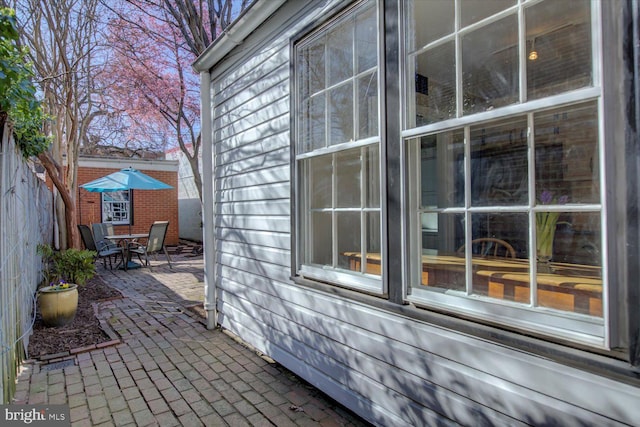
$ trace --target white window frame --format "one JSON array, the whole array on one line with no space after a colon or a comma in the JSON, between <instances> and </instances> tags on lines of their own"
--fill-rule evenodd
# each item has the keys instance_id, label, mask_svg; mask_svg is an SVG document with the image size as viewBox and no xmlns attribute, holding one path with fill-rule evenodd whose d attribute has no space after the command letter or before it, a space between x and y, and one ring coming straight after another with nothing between
<instances>
[{"instance_id":1,"label":"white window frame","mask_svg":"<svg viewBox=\"0 0 640 427\"><path fill-rule=\"evenodd\" d=\"M106 223L110 223L114 225L128 225L131 223L132 215L131 205L132 195L132 190L125 190L124 192L128 193L128 200L124 201L115 201L105 200L105 196L110 193L101 193L102 222ZM114 206L118 205L120 205L118 211L126 213L115 220L113 216L109 220L109 214L114 211Z\"/></svg>"},{"instance_id":2,"label":"white window frame","mask_svg":"<svg viewBox=\"0 0 640 427\"><path fill-rule=\"evenodd\" d=\"M361 263L361 271L357 272L337 267L337 243L335 221L336 213L342 211L339 207L326 208L332 213L333 231L332 242L333 266L304 263L306 255L311 251L311 244L305 237L310 227L308 202L309 198L304 181L304 161L312 157L331 155L335 159L336 154L347 150L359 148L363 151L367 147L377 145L379 154L382 129L380 121L382 114L382 67L380 15L381 9L378 0L364 0L353 5L304 37L294 43L292 54L294 67L292 89L295 143L294 154L296 184L294 197L297 210L295 223L296 231L295 274L306 278L378 295L384 294L385 290L382 278L384 264L381 258L381 275L366 274L366 261ZM376 68L378 99L377 106L378 134L375 136L328 146L308 152L301 152L302 131L300 115L302 101L300 95L302 89L298 85L297 49L302 48L323 35L333 26L373 3L378 28L377 35L378 64ZM382 205L383 201L380 193L380 206L376 208L366 208L363 200L359 209L361 213L361 227L366 229L366 222L362 219L367 212L380 212L380 232L381 256L384 256L386 243L382 234L382 225L384 221ZM358 129L357 81L363 75L370 74L372 68L352 75L354 98L354 129ZM366 253L366 232L361 232L361 251ZM330 139L330 120L325 120L325 139ZM378 155L379 176L382 181L382 156ZM361 185L365 185L364 174L361 168ZM332 188L336 188L335 175L332 179ZM326 86L324 90L327 94L332 87ZM382 193L382 182L378 185Z\"/></svg>"},{"instance_id":3,"label":"white window frame","mask_svg":"<svg viewBox=\"0 0 640 427\"><path fill-rule=\"evenodd\" d=\"M402 54L402 93L406 97L401 121L406 126L401 133L403 143L403 176L408 176L405 194L409 239L406 257L408 283L405 300L419 306L440 310L523 331L536 333L599 348L610 349L616 342L612 333L609 295L612 291L610 287L608 260L607 216L606 211L605 161L607 152L605 148L602 68L602 12L600 3L591 1L593 86L527 102L523 94L526 88L526 71L522 64L524 55L520 54L520 103L466 116L461 114L461 60L459 50L456 49L457 117L418 127L410 127L415 109L410 91L412 83L414 56L424 51L424 47L411 54ZM600 204L582 206L575 210L600 211L602 236L603 317L601 318L525 305L457 291L433 291L410 286L415 283L420 283L421 264L418 257L421 252L421 229L417 175L419 171L419 150L409 144L410 139L447 130L465 128L465 155L469 154L468 127L476 123L491 121L506 117L529 114L556 107L591 100L598 101L598 141L600 176ZM519 22L522 23L523 9L537 2L523 0L507 10L518 14ZM441 211L470 214L474 208L459 209L450 208ZM532 305L535 301L535 271L531 271ZM471 279L471 259L469 253L466 260L467 282ZM525 35L521 24L519 30L519 45L525 46ZM466 247L470 250L471 231L467 230L465 235ZM529 232L531 243L535 248L535 230ZM531 222L535 217L535 210L530 206L528 210ZM459 36L459 16L456 19L456 44ZM505 17L503 12L488 20ZM408 25L404 16L402 25ZM458 15L460 9L456 3L456 11ZM514 211L513 206L504 211ZM530 254L532 260L536 254ZM442 41L436 40L434 45ZM529 180L530 187L534 184Z\"/></svg>"}]
</instances>

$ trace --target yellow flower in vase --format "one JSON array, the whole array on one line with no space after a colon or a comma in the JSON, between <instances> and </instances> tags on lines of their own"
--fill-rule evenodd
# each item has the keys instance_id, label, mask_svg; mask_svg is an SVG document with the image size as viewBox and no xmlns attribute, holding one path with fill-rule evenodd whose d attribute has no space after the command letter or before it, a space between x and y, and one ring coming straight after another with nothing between
<instances>
[{"instance_id":1,"label":"yellow flower in vase","mask_svg":"<svg viewBox=\"0 0 640 427\"><path fill-rule=\"evenodd\" d=\"M553 252L553 243L558 220L560 213L558 212L538 212L536 215L536 252L539 260L546 261L551 259ZM541 204L551 204L555 202L553 195L550 191L544 190L541 195L540 200ZM565 204L568 200L568 196L561 196L557 201L558 204Z\"/></svg>"}]
</instances>

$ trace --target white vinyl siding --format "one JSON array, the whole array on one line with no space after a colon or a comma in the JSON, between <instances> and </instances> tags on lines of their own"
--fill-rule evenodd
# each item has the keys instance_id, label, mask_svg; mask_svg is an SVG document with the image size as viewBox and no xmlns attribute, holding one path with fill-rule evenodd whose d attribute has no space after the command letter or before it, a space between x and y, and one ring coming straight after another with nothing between
<instances>
[{"instance_id":1,"label":"white vinyl siding","mask_svg":"<svg viewBox=\"0 0 640 427\"><path fill-rule=\"evenodd\" d=\"M413 306L397 304L333 286L308 285L292 277L297 267L292 260L292 217L291 191L296 179L290 173L292 135L289 123L291 40L339 11L347 2L329 0L317 2L287 2L211 70L215 171L205 171L205 179L214 180L215 218L209 220L215 228L215 256L206 253L206 268L216 271L218 321L222 327L275 360L373 424L391 426L442 425L489 425L504 426L533 425L635 425L640 417L640 408L637 404L640 388L631 376L617 381L617 372L629 372L628 363L562 344L546 342L530 336L463 320ZM424 130L406 130L406 138L419 136ZM593 360L593 368L585 367L584 359ZM391 286L403 286L397 276ZM548 353L541 349L540 342L548 345ZM579 364L571 361L587 354ZM564 351L572 357L555 357Z\"/></svg>"}]
</instances>

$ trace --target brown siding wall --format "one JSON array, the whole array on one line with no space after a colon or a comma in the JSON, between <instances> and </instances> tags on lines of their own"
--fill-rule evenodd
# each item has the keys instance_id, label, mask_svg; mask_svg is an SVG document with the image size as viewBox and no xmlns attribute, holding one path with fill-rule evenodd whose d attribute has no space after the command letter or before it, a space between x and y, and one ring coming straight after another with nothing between
<instances>
[{"instance_id":1,"label":"brown siding wall","mask_svg":"<svg viewBox=\"0 0 640 427\"><path fill-rule=\"evenodd\" d=\"M174 189L164 190L133 190L133 224L131 228L131 233L147 233L153 221L160 221L169 220L169 225L165 245L177 245L179 233L178 216L178 172L146 170L140 169L144 173L172 186ZM89 224L101 222L101 200L100 193L92 193L80 188L76 198L77 202L78 224ZM78 186L119 170L108 168L91 168L79 166L78 171ZM116 233L129 233L128 225L115 226Z\"/></svg>"}]
</instances>

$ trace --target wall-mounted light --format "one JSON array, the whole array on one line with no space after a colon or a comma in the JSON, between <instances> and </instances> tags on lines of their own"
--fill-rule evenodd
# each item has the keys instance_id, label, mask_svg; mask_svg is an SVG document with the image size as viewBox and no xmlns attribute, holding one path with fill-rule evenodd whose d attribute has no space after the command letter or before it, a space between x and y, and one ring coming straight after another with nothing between
<instances>
[{"instance_id":1,"label":"wall-mounted light","mask_svg":"<svg viewBox=\"0 0 640 427\"><path fill-rule=\"evenodd\" d=\"M534 61L538 59L538 53L535 48L535 37L532 42L532 45L531 50L528 56L528 58L530 61Z\"/></svg>"}]
</instances>

